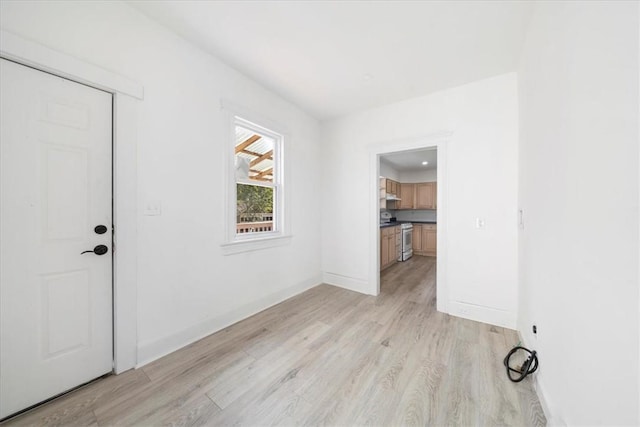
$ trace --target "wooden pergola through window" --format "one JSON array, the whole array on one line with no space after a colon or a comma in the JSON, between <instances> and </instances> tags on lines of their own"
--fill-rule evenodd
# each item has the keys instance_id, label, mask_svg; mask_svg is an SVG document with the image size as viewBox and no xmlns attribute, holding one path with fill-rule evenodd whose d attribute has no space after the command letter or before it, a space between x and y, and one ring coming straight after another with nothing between
<instances>
[{"instance_id":1,"label":"wooden pergola through window","mask_svg":"<svg viewBox=\"0 0 640 427\"><path fill-rule=\"evenodd\" d=\"M236 135L235 156L248 161L249 167L249 173L248 178L252 180L273 182L273 169L274 141L270 138L259 135L247 129L240 127L236 127Z\"/></svg>"}]
</instances>

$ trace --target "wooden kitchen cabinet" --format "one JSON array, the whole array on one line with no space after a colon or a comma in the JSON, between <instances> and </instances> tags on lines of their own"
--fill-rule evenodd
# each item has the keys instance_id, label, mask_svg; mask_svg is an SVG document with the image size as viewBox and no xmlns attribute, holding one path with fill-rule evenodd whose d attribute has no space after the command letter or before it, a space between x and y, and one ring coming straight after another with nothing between
<instances>
[{"instance_id":1,"label":"wooden kitchen cabinet","mask_svg":"<svg viewBox=\"0 0 640 427\"><path fill-rule=\"evenodd\" d=\"M415 198L416 202L415 205L415 209L435 209L435 195L434 188L437 188L436 183L419 183L415 185L416 189L415 190L416 195Z\"/></svg>"},{"instance_id":2,"label":"wooden kitchen cabinet","mask_svg":"<svg viewBox=\"0 0 640 427\"><path fill-rule=\"evenodd\" d=\"M412 249L414 253L418 253L422 251L422 225L420 224L413 224L412 239Z\"/></svg>"},{"instance_id":3,"label":"wooden kitchen cabinet","mask_svg":"<svg viewBox=\"0 0 640 427\"><path fill-rule=\"evenodd\" d=\"M393 226L389 227L380 228L380 270L384 270L397 262L399 252L401 243L401 231L399 226Z\"/></svg>"},{"instance_id":4,"label":"wooden kitchen cabinet","mask_svg":"<svg viewBox=\"0 0 640 427\"><path fill-rule=\"evenodd\" d=\"M386 185L387 193L390 194L394 195L398 195L399 185L399 183L390 179L386 179Z\"/></svg>"},{"instance_id":5,"label":"wooden kitchen cabinet","mask_svg":"<svg viewBox=\"0 0 640 427\"><path fill-rule=\"evenodd\" d=\"M392 180L387 180L388 184L391 184L387 186L390 188L389 194L393 195L394 196L399 197L400 189L400 183ZM398 209L399 203L399 201L395 200L397 201L389 201L388 204L388 208L391 209Z\"/></svg>"},{"instance_id":6,"label":"wooden kitchen cabinet","mask_svg":"<svg viewBox=\"0 0 640 427\"><path fill-rule=\"evenodd\" d=\"M415 184L409 183L400 183L400 192L399 196L401 199L399 203L398 209L414 209L415 189Z\"/></svg>"},{"instance_id":7,"label":"wooden kitchen cabinet","mask_svg":"<svg viewBox=\"0 0 640 427\"><path fill-rule=\"evenodd\" d=\"M437 252L437 232L436 225L429 224L427 225L423 225L422 230L422 247L423 251L426 256L436 256Z\"/></svg>"},{"instance_id":8,"label":"wooden kitchen cabinet","mask_svg":"<svg viewBox=\"0 0 640 427\"><path fill-rule=\"evenodd\" d=\"M387 267L388 261L389 245L389 241L387 235L386 228L381 228L380 231L380 269L382 270Z\"/></svg>"},{"instance_id":9,"label":"wooden kitchen cabinet","mask_svg":"<svg viewBox=\"0 0 640 427\"><path fill-rule=\"evenodd\" d=\"M393 180L387 178L381 177L380 180L380 204L381 208L386 209L399 209L399 201L387 200L386 197L388 195L399 196L400 188L400 183Z\"/></svg>"},{"instance_id":10,"label":"wooden kitchen cabinet","mask_svg":"<svg viewBox=\"0 0 640 427\"><path fill-rule=\"evenodd\" d=\"M430 182L428 183L399 183L399 197L401 198L400 202L397 202L396 209L407 209L411 210L422 209L437 209L437 182Z\"/></svg>"},{"instance_id":11,"label":"wooden kitchen cabinet","mask_svg":"<svg viewBox=\"0 0 640 427\"><path fill-rule=\"evenodd\" d=\"M417 224L413 223L413 243L412 247L415 255L430 256L437 256L437 224Z\"/></svg>"}]
</instances>

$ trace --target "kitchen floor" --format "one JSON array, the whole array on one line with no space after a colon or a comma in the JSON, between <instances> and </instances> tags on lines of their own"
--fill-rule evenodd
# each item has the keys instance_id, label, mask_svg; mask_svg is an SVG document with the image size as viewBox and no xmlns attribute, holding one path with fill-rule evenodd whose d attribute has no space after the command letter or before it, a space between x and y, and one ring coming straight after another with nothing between
<instances>
[{"instance_id":1,"label":"kitchen floor","mask_svg":"<svg viewBox=\"0 0 640 427\"><path fill-rule=\"evenodd\" d=\"M158 360L142 368L100 380L10 421L4 425L236 425L422 425L545 425L546 421L529 379L517 384L508 381L501 360L518 339L514 331L453 317L436 311L435 258L415 256L382 272L381 293L378 297L367 296L328 285L321 285Z\"/></svg>"}]
</instances>

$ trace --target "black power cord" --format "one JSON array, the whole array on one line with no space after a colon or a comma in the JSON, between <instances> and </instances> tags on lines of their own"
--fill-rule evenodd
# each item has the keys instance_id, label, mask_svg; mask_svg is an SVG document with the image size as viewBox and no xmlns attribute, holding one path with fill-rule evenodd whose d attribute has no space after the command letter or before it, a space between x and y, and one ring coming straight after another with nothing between
<instances>
[{"instance_id":1,"label":"black power cord","mask_svg":"<svg viewBox=\"0 0 640 427\"><path fill-rule=\"evenodd\" d=\"M537 370L538 366L538 360L536 351L531 351L528 349L520 346L516 346L508 353L504 360L504 364L507 371L507 375L512 382L519 382ZM523 350L529 354L527 358L519 368L512 368L509 363L511 357L519 350ZM518 374L512 376L512 372Z\"/></svg>"}]
</instances>

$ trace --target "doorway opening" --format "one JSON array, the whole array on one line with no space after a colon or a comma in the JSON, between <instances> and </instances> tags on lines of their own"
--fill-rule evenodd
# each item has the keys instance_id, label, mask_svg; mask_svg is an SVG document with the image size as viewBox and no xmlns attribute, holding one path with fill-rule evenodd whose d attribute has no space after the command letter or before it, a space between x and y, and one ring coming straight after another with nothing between
<instances>
[{"instance_id":1,"label":"doorway opening","mask_svg":"<svg viewBox=\"0 0 640 427\"><path fill-rule=\"evenodd\" d=\"M429 298L435 297L437 246L437 146L428 148L381 154L379 158L380 182L380 195L379 199L380 219L380 280L381 292L390 292L401 286L419 293L426 293Z\"/></svg>"},{"instance_id":2,"label":"doorway opening","mask_svg":"<svg viewBox=\"0 0 640 427\"><path fill-rule=\"evenodd\" d=\"M376 295L386 291L380 285L395 287L400 283L413 286L405 281L430 280L431 284L424 284L432 287L438 311L447 313L448 291L446 281L446 147L451 133L443 133L411 140L385 143L370 150L372 200L370 204L371 268L370 274L371 294Z\"/></svg>"}]
</instances>

